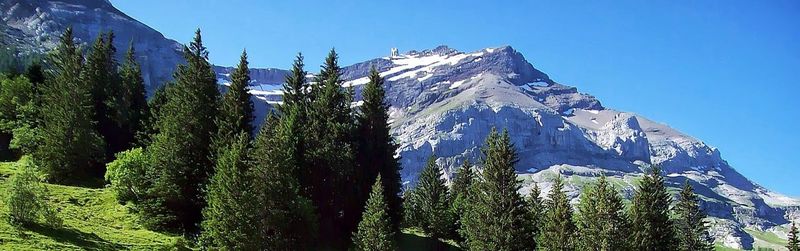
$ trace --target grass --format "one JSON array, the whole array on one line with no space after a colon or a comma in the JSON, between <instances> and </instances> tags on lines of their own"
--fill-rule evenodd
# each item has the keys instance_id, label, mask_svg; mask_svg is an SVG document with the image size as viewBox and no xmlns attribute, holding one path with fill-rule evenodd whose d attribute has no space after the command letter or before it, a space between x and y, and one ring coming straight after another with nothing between
<instances>
[{"instance_id":1,"label":"grass","mask_svg":"<svg viewBox=\"0 0 800 251\"><path fill-rule=\"evenodd\" d=\"M716 243L715 246L715 251L739 251L739 249L730 248L722 245L723 244Z\"/></svg>"},{"instance_id":2,"label":"grass","mask_svg":"<svg viewBox=\"0 0 800 251\"><path fill-rule=\"evenodd\" d=\"M61 228L52 228L40 225L36 225L21 229L9 225L5 205L7 193L8 180L16 171L14 162L2 162L0 166L0 250L162 250L167 249L177 241L177 237L147 230L136 222L136 216L130 213L126 207L118 204L112 193L109 189L95 189L47 184L49 204L57 208L58 215L65 222Z\"/></svg>"},{"instance_id":3,"label":"grass","mask_svg":"<svg viewBox=\"0 0 800 251\"><path fill-rule=\"evenodd\" d=\"M450 250L454 251L461 250L455 242L451 240L435 240L427 236L419 230L406 228L407 229L403 229L398 239L398 245L400 250L418 251L437 250Z\"/></svg>"}]
</instances>

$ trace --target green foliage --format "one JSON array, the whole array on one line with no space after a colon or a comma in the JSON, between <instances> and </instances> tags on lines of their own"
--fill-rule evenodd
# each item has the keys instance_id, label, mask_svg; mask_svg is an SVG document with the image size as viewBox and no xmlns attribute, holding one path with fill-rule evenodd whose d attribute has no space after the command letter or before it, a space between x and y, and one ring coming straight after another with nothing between
<instances>
[{"instance_id":1,"label":"green foliage","mask_svg":"<svg viewBox=\"0 0 800 251\"><path fill-rule=\"evenodd\" d=\"M41 112L41 125L37 130L40 140L33 155L36 162L47 175L47 180L58 183L73 183L93 181L92 173L102 168L103 162L103 139L96 133L93 119L93 110L91 88L80 78L83 66L80 51L73 40L72 29L68 28L61 37L59 45L49 57L50 67L47 82L43 85L42 96L42 110L47 112Z\"/></svg>"},{"instance_id":2,"label":"green foliage","mask_svg":"<svg viewBox=\"0 0 800 251\"><path fill-rule=\"evenodd\" d=\"M35 145L35 141L24 141L27 139L22 134L28 132L24 129L35 127L36 117L36 109L35 105L36 93L34 85L25 76L7 77L4 75L0 74L0 158L13 155L10 151L12 149L22 150L22 153L29 153Z\"/></svg>"},{"instance_id":3,"label":"green foliage","mask_svg":"<svg viewBox=\"0 0 800 251\"><path fill-rule=\"evenodd\" d=\"M206 194L207 207L203 211L202 234L204 240L208 240L207 246L235 250L255 250L259 248L255 223L257 219L254 205L255 191L252 187L253 180L248 176L250 162L250 156L249 136L245 133L240 133L233 140L231 145L221 151L217 157L215 170L215 174L211 177Z\"/></svg>"},{"instance_id":4,"label":"green foliage","mask_svg":"<svg viewBox=\"0 0 800 251\"><path fill-rule=\"evenodd\" d=\"M529 212L531 219L532 232L534 233L534 236L538 236L542 227L545 210L546 209L543 201L540 196L541 192L539 188L537 183L533 183L529 196L525 199L528 206Z\"/></svg>"},{"instance_id":5,"label":"green foliage","mask_svg":"<svg viewBox=\"0 0 800 251\"><path fill-rule=\"evenodd\" d=\"M389 106L386 102L386 96L384 88L384 80L373 66L370 71L369 80L362 91L363 102L357 115L358 137L358 143L357 158L359 166L357 170L355 179L359 181L360 189L362 194L360 199L365 201L370 185L377 175L383 176L384 194L393 228L397 231L402 218L401 177L399 172L401 168L395 153L397 149L390 132L389 117L388 112Z\"/></svg>"},{"instance_id":6,"label":"green foliage","mask_svg":"<svg viewBox=\"0 0 800 251\"><path fill-rule=\"evenodd\" d=\"M692 187L687 181L680 193L680 198L675 206L674 210L676 217L675 221L676 233L678 241L678 249L684 251L696 251L713 250L713 241L708 232L708 228L704 221L705 215L700 208L699 199L694 192Z\"/></svg>"},{"instance_id":7,"label":"green foliage","mask_svg":"<svg viewBox=\"0 0 800 251\"><path fill-rule=\"evenodd\" d=\"M465 213L469 205L470 190L475 181L475 175L471 168L472 167L468 160L465 160L460 168L456 172L451 188L451 192L452 204L451 208L454 219L454 232L461 228L463 220L464 222ZM463 241L460 235L456 234L451 234L460 241Z\"/></svg>"},{"instance_id":8,"label":"green foliage","mask_svg":"<svg viewBox=\"0 0 800 251\"><path fill-rule=\"evenodd\" d=\"M353 238L354 245L357 250L389 251L397 249L396 242L396 233L392 225L390 217L388 213L388 207L384 198L383 183L380 174L376 179L371 191L370 196L366 204L364 213L362 215L362 219Z\"/></svg>"},{"instance_id":9,"label":"green foliage","mask_svg":"<svg viewBox=\"0 0 800 251\"><path fill-rule=\"evenodd\" d=\"M412 210L417 211L414 216L418 217L412 221L425 233L434 239L450 237L454 221L454 217L450 208L450 195L444 179L442 177L442 170L440 166L436 164L434 156L431 156L426 165L420 174L416 185L410 195L411 205L416 206Z\"/></svg>"},{"instance_id":10,"label":"green foliage","mask_svg":"<svg viewBox=\"0 0 800 251\"><path fill-rule=\"evenodd\" d=\"M216 84L216 77L208 60L208 53L202 42L199 29L189 47L184 47L184 54L187 64L179 66L174 76L175 85L167 89L167 100L159 109L156 124L157 134L153 136L152 143L146 149L153 168L154 186L149 189L141 211L143 217L153 220L154 226L191 233L196 231L202 218L201 210L205 205L202 193L213 165L210 160L210 146L212 133L217 131L214 122L217 112L218 92Z\"/></svg>"},{"instance_id":11,"label":"green foliage","mask_svg":"<svg viewBox=\"0 0 800 251\"><path fill-rule=\"evenodd\" d=\"M546 208L543 221L541 225L542 229L538 241L539 248L545 250L576 250L576 226L572 219L573 213L571 205L569 203L569 199L563 189L563 181L559 174L556 178L549 194L548 199L545 203Z\"/></svg>"},{"instance_id":12,"label":"green foliage","mask_svg":"<svg viewBox=\"0 0 800 251\"><path fill-rule=\"evenodd\" d=\"M465 237L468 250L533 250L535 246L534 227L529 208L518 191L520 187L520 182L517 178L514 166L518 160L516 151L506 130L501 134L493 128L486 140L485 145L482 150L484 157L482 179L474 185L469 200L469 206L463 219L461 233Z\"/></svg>"},{"instance_id":13,"label":"green foliage","mask_svg":"<svg viewBox=\"0 0 800 251\"><path fill-rule=\"evenodd\" d=\"M23 161L17 164L20 171L10 179L10 186L8 190L9 194L5 202L7 209L9 224L20 226L30 226L35 223L39 222L54 227L60 227L62 223L61 219L56 215L56 211L47 201L48 192L46 187L41 184L36 174L35 168L30 161Z\"/></svg>"},{"instance_id":14,"label":"green foliage","mask_svg":"<svg viewBox=\"0 0 800 251\"><path fill-rule=\"evenodd\" d=\"M630 213L632 228L632 233L630 242L634 250L677 250L677 242L674 230L674 226L672 221L669 217L671 198L666 190L664 178L661 173L661 169L657 166L652 166L648 170L637 187L631 203Z\"/></svg>"},{"instance_id":15,"label":"green foliage","mask_svg":"<svg viewBox=\"0 0 800 251\"><path fill-rule=\"evenodd\" d=\"M219 112L216 120L217 132L213 142L214 146L214 151L220 151L230 145L237 135L245 132L248 136L253 130L253 104L247 88L250 81L249 71L247 57L247 53L243 52L238 66L231 75L231 84L221 100L219 108Z\"/></svg>"},{"instance_id":16,"label":"green foliage","mask_svg":"<svg viewBox=\"0 0 800 251\"><path fill-rule=\"evenodd\" d=\"M116 159L107 165L107 170L105 174L105 180L111 184L110 188L115 194L119 202L123 203L128 202L138 202L142 200L148 186L151 186L151 177L148 177L148 170L149 164L148 159L142 148L136 148L124 151L116 154Z\"/></svg>"},{"instance_id":17,"label":"green foliage","mask_svg":"<svg viewBox=\"0 0 800 251\"><path fill-rule=\"evenodd\" d=\"M789 251L800 251L800 238L797 226L793 222L788 235L788 241L787 246L786 246Z\"/></svg>"},{"instance_id":18,"label":"green foliage","mask_svg":"<svg viewBox=\"0 0 800 251\"><path fill-rule=\"evenodd\" d=\"M141 67L137 61L134 47L131 45L126 53L125 60L119 70L120 83L121 83L119 96L117 100L115 109L117 121L120 126L120 145L115 147L118 149L125 149L135 145L139 139L136 137L146 131L147 118L149 115L148 108L148 104L146 100L146 92Z\"/></svg>"},{"instance_id":19,"label":"green foliage","mask_svg":"<svg viewBox=\"0 0 800 251\"><path fill-rule=\"evenodd\" d=\"M628 221L624 212L624 205L619 194L607 180L605 176L601 176L596 184L584 190L578 208L577 221L577 225L579 236L578 246L580 250L613 251L611 250L627 250L627 237L629 233Z\"/></svg>"},{"instance_id":20,"label":"green foliage","mask_svg":"<svg viewBox=\"0 0 800 251\"><path fill-rule=\"evenodd\" d=\"M256 207L258 234L257 237L265 246L280 250L303 250L311 247L315 237L317 220L314 213L314 208L310 200L300 194L300 188L298 178L298 165L303 160L303 156L299 155L301 126L298 122L298 112L293 109L285 111L279 118L271 114L261 129L256 139L253 154L254 163L251 174L255 181L253 189L256 193L254 203Z\"/></svg>"}]
</instances>

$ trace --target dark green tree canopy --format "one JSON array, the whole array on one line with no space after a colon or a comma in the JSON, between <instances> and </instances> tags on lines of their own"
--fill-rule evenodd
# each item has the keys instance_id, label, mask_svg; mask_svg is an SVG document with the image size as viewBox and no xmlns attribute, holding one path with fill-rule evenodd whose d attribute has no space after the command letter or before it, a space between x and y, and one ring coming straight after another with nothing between
<instances>
[{"instance_id":1,"label":"dark green tree canopy","mask_svg":"<svg viewBox=\"0 0 800 251\"><path fill-rule=\"evenodd\" d=\"M380 174L376 179L363 213L362 219L358 226L357 232L353 235L353 242L356 250L385 251L390 251L397 250L396 241L396 233L392 225L390 217L388 213L388 207L384 198L383 184Z\"/></svg>"}]
</instances>

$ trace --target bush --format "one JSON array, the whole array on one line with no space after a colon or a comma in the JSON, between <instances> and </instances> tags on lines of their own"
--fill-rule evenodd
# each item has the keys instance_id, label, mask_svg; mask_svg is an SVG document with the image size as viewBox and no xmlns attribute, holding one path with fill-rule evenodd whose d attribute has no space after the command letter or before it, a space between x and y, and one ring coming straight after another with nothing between
<instances>
[{"instance_id":1,"label":"bush","mask_svg":"<svg viewBox=\"0 0 800 251\"><path fill-rule=\"evenodd\" d=\"M10 182L9 195L6 202L9 222L13 225L18 226L27 226L35 223L39 220L43 220L43 223L55 227L60 227L62 222L53 209L46 201L47 193L47 189L39 180L35 172L35 168L31 162L24 159L17 164L18 169L18 173L11 178Z\"/></svg>"},{"instance_id":2,"label":"bush","mask_svg":"<svg viewBox=\"0 0 800 251\"><path fill-rule=\"evenodd\" d=\"M142 148L135 148L130 150L124 151L116 154L116 160L108 164L105 176L105 180L111 184L111 188L114 192L119 203L132 202L138 202L144 194L147 184L147 159Z\"/></svg>"}]
</instances>

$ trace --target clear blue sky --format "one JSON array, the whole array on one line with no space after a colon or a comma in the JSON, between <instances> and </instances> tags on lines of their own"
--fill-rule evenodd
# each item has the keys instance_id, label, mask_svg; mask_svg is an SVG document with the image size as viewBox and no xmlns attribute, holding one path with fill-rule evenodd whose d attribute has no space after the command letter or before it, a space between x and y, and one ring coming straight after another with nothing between
<instances>
[{"instance_id":1,"label":"clear blue sky","mask_svg":"<svg viewBox=\"0 0 800 251\"><path fill-rule=\"evenodd\" d=\"M431 48L442 43L465 52L493 46L512 45L539 69L549 74L555 80L596 96L608 107L638 113L694 136L719 149L732 166L754 181L779 192L800 198L800 125L800 1L791 0L757 1L616 1L612 4L592 1L392 1L321 1L111 0L114 5L131 16L160 31L166 36L184 43L190 40L196 28L201 28L214 64L234 66L242 49L246 47L250 55L251 66L289 68L294 55L301 50L306 56L306 64L316 67L332 46L340 52L342 63L349 64L386 55L393 46L402 51Z\"/></svg>"}]
</instances>

